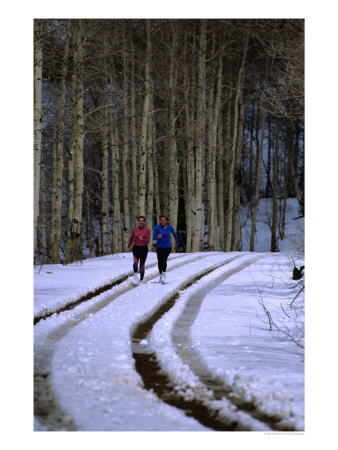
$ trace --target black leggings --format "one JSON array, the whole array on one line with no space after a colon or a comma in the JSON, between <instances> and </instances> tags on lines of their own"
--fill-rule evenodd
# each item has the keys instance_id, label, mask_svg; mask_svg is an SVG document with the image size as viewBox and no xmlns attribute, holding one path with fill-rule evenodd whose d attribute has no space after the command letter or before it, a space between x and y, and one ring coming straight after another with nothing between
<instances>
[{"instance_id":1,"label":"black leggings","mask_svg":"<svg viewBox=\"0 0 338 450\"><path fill-rule=\"evenodd\" d=\"M171 251L171 247L164 247L166 248L157 247L156 251L157 255L158 263L158 269L160 274L163 272L165 272L167 267L167 260Z\"/></svg>"},{"instance_id":2,"label":"black leggings","mask_svg":"<svg viewBox=\"0 0 338 450\"><path fill-rule=\"evenodd\" d=\"M148 251L148 247L146 246L138 246L134 245L133 250L134 265L133 263L134 274L138 271L139 260L140 262L140 274L142 280L144 278L145 268L145 262L147 257Z\"/></svg>"}]
</instances>

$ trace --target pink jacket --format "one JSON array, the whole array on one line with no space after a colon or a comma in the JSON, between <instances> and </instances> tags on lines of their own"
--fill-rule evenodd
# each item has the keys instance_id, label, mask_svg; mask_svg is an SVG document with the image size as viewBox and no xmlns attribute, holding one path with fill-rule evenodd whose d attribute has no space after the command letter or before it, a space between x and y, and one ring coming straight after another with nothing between
<instances>
[{"instance_id":1,"label":"pink jacket","mask_svg":"<svg viewBox=\"0 0 338 450\"><path fill-rule=\"evenodd\" d=\"M129 249L132 243L134 239L135 241L135 245L138 246L147 246L150 240L150 231L147 227L141 228L138 227L133 229L131 236L128 243L128 247ZM140 240L140 238L141 237L144 239Z\"/></svg>"}]
</instances>

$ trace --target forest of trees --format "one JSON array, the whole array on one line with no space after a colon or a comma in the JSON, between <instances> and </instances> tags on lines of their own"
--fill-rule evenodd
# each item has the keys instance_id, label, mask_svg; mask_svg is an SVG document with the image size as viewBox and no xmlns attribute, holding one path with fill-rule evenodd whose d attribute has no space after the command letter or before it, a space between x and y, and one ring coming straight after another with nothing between
<instances>
[{"instance_id":1,"label":"forest of trees","mask_svg":"<svg viewBox=\"0 0 338 450\"><path fill-rule=\"evenodd\" d=\"M271 251L278 251L278 240L284 237L286 198L298 198L300 214L304 216L304 21L300 19L104 19L34 19L34 258L36 263L69 263L89 256L102 255L124 251L138 216L145 215L148 228L154 228L160 214L165 214L178 233L182 251L242 250L241 229L249 219L252 227L249 251L254 251L258 201L261 197L271 198Z\"/></svg>"}]
</instances>

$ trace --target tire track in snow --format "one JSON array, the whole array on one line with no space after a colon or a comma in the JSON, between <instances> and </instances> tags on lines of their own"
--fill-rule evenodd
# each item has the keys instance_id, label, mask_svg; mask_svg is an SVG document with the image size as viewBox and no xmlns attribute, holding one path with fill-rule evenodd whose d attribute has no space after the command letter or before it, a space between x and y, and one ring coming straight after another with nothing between
<instances>
[{"instance_id":1,"label":"tire track in snow","mask_svg":"<svg viewBox=\"0 0 338 450\"><path fill-rule=\"evenodd\" d=\"M147 339L150 336L150 344L148 350L151 355L152 364L165 380L163 386L155 386L163 400L175 403L179 407L186 410L186 415L198 414L200 405L204 406L210 416L217 419L215 430L219 429L219 419L223 424L223 430L231 429L236 430L271 430L294 431L293 427L283 422L284 417L274 414L267 414L261 411L252 404L247 402L243 399L234 400L231 396L231 389L218 380L214 378L207 367L203 365L197 352L188 344L190 340L189 330L197 315L201 304L208 292L227 278L245 268L264 256L258 256L224 273L220 268L221 275L216 276L217 270L210 274L210 281L203 284L196 294L196 285L190 294L188 289L180 295L186 298L163 317L157 318L157 322L153 321L152 330L149 323ZM186 398L195 400L194 406L196 411L192 413L189 402L186 402ZM174 328L168 329L168 323L173 323ZM237 416L239 420L235 422L232 418ZM159 382L155 376L155 384ZM165 328L167 323L167 330L163 332ZM156 353L153 348L157 349Z\"/></svg>"},{"instance_id":2,"label":"tire track in snow","mask_svg":"<svg viewBox=\"0 0 338 450\"><path fill-rule=\"evenodd\" d=\"M55 314L59 314L63 312L68 311L89 300L90 300L111 289L118 286L128 279L129 277L133 275L133 272L129 272L128 274L123 275L109 283L99 287L92 291L90 291L76 299L71 301L65 305L61 307L55 309L51 311L47 311L41 314L34 316L34 326L42 320L49 318ZM147 265L147 269L157 267L157 262ZM174 262L183 258L187 256L183 254L175 257Z\"/></svg>"},{"instance_id":3,"label":"tire track in snow","mask_svg":"<svg viewBox=\"0 0 338 450\"><path fill-rule=\"evenodd\" d=\"M36 346L34 358L34 414L42 426L44 428L55 431L60 430L74 431L78 428L74 420L63 410L53 392L53 388L51 382L51 363L55 347L71 330L87 318L88 316L96 313L118 298L125 293L137 287L131 284L129 280L125 280L113 289L93 298L85 300L70 308L68 306L41 321L37 322L36 326L43 329L45 325L48 329L42 342L35 342ZM196 256L184 255L184 256L173 259L168 267L167 272L197 261L203 258L203 255ZM156 267L149 271L145 278L148 282L158 276ZM48 326L51 321L54 321L55 327L51 329Z\"/></svg>"},{"instance_id":4,"label":"tire track in snow","mask_svg":"<svg viewBox=\"0 0 338 450\"><path fill-rule=\"evenodd\" d=\"M133 354L135 361L136 368L142 377L144 384L146 388L155 392L163 401L181 409L185 412L187 416L192 416L201 423L217 431L247 431L252 430L252 426L245 421L240 421L236 415L223 413L220 415L218 410L213 410L210 405L216 397L210 397L210 391L204 389L197 395L186 395L187 388L183 396L179 391L173 382L171 375L163 367L160 359L154 350L148 345L140 345L140 343L146 341L151 333L154 326L174 305L176 300L182 295L183 290L187 290L193 283L213 272L222 266L234 261L243 256L237 256L214 268L206 270L201 274L183 285L180 292L173 296L158 310L150 317L145 321L139 324L132 335ZM222 274L217 280L226 278L257 261L262 256L258 256L228 271L226 275ZM270 429L268 426L264 429Z\"/></svg>"},{"instance_id":5,"label":"tire track in snow","mask_svg":"<svg viewBox=\"0 0 338 450\"><path fill-rule=\"evenodd\" d=\"M231 395L231 387L225 385L211 374L209 370L201 360L200 356L192 345L190 337L190 329L194 322L197 316L204 298L218 285L227 279L232 275L244 269L261 258L261 256L244 263L240 266L217 278L197 292L192 295L187 302L183 311L178 319L174 324L172 332L172 342L177 353L184 363L188 365L194 374L195 373L205 386L212 391L215 399L220 400L226 398L230 401L240 410L249 414L254 418L265 423L274 430L283 431L293 431L295 429L283 423L284 417L278 414L269 414L260 410L251 402L237 396L235 400Z\"/></svg>"}]
</instances>

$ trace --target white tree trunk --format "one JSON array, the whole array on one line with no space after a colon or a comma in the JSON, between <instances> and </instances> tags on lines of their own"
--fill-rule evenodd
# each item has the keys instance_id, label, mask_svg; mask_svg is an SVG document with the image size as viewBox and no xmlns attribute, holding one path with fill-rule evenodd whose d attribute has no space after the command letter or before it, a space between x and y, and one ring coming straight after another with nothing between
<instances>
[{"instance_id":1,"label":"white tree trunk","mask_svg":"<svg viewBox=\"0 0 338 450\"><path fill-rule=\"evenodd\" d=\"M102 155L101 178L101 231L102 247L102 251L105 255L110 253L109 230L109 204L108 177L108 145L107 132L105 126L102 132ZM105 116L106 114L106 107L105 109Z\"/></svg>"},{"instance_id":2,"label":"white tree trunk","mask_svg":"<svg viewBox=\"0 0 338 450\"><path fill-rule=\"evenodd\" d=\"M40 220L41 238L40 246L41 262L42 264L48 262L48 247L47 238L48 240L47 233L47 222L46 193L45 170L45 154L46 153L42 152L40 169L41 195L40 209L39 222Z\"/></svg>"},{"instance_id":3,"label":"white tree trunk","mask_svg":"<svg viewBox=\"0 0 338 450\"><path fill-rule=\"evenodd\" d=\"M264 141L265 123L266 113L266 109L263 109L261 129L261 134L258 152L257 157L256 174L255 179L255 184L254 201L252 219L252 225L250 239L250 251L253 252L254 250L254 241L256 230L256 221L258 208L259 198L259 191L261 175L261 165L263 149Z\"/></svg>"},{"instance_id":4,"label":"white tree trunk","mask_svg":"<svg viewBox=\"0 0 338 450\"><path fill-rule=\"evenodd\" d=\"M217 138L218 119L220 110L220 104L222 89L222 74L223 70L222 63L222 56L220 52L218 70L217 87L215 99L210 94L209 123L209 147L208 151L209 157L208 166L208 247L209 251L214 251L218 249L217 240L217 215L216 192L216 160Z\"/></svg>"},{"instance_id":5,"label":"white tree trunk","mask_svg":"<svg viewBox=\"0 0 338 450\"><path fill-rule=\"evenodd\" d=\"M37 247L37 237L39 213L40 183L40 170L42 143L42 124L43 120L42 99L42 75L43 53L43 24L42 20L35 20L34 25L34 257L36 257Z\"/></svg>"},{"instance_id":6,"label":"white tree trunk","mask_svg":"<svg viewBox=\"0 0 338 450\"><path fill-rule=\"evenodd\" d=\"M241 181L241 162L243 142L244 116L244 109L242 87L240 93L239 100L239 104L238 133L237 140L235 161L234 172L235 177L234 182L234 194L233 215L232 232L232 236L231 251L239 251L239 232L240 210L240 195L242 182Z\"/></svg>"},{"instance_id":7,"label":"white tree trunk","mask_svg":"<svg viewBox=\"0 0 338 450\"><path fill-rule=\"evenodd\" d=\"M148 165L147 163L148 171L148 182L147 205L147 226L152 230L153 222L153 215L154 193L154 166L153 161L154 147L153 149L154 126L155 126L152 115L150 114L148 124L148 145L147 143L148 151ZM151 94L150 105L151 105L150 109L153 110L153 100Z\"/></svg>"},{"instance_id":8,"label":"white tree trunk","mask_svg":"<svg viewBox=\"0 0 338 450\"><path fill-rule=\"evenodd\" d=\"M195 211L196 215L196 219L192 242L192 251L199 251L203 250L202 242L204 237L204 212L202 194L203 196L203 169L204 165L205 127L206 103L205 95L206 67L206 20L202 19L201 22L200 43L199 50L199 60L198 101L197 134L196 163L196 206Z\"/></svg>"},{"instance_id":9,"label":"white tree trunk","mask_svg":"<svg viewBox=\"0 0 338 450\"><path fill-rule=\"evenodd\" d=\"M131 164L132 168L131 185L131 191L133 194L131 200L132 207L132 211L137 211L138 207L138 175L137 154L138 148L137 148L136 125L136 120L135 97L135 63L134 58L132 58L131 67L131 96L130 109L131 117L130 121L132 145L132 157ZM134 51L132 40L130 41L131 49L132 56Z\"/></svg>"},{"instance_id":10,"label":"white tree trunk","mask_svg":"<svg viewBox=\"0 0 338 450\"><path fill-rule=\"evenodd\" d=\"M195 212L194 194L195 186L194 159L193 140L193 136L191 112L191 100L189 95L191 87L189 82L188 69L188 63L186 62L183 67L184 73L184 83L185 87L184 94L185 122L187 141L187 150L185 160L184 175L185 185L185 208L186 230L186 252L192 252L193 217ZM185 45L184 47L185 57L187 57L187 35L185 35Z\"/></svg>"},{"instance_id":11,"label":"white tree trunk","mask_svg":"<svg viewBox=\"0 0 338 450\"><path fill-rule=\"evenodd\" d=\"M123 100L123 109L124 113L123 120L123 143L122 166L122 176L123 184L122 188L124 220L123 245L126 248L131 232L130 207L130 178L129 162L130 164L129 147L129 114L128 91L128 67L126 53L127 49L126 42L126 35L123 40L123 89L124 93ZM136 193L132 193L132 195L136 195Z\"/></svg>"},{"instance_id":12,"label":"white tree trunk","mask_svg":"<svg viewBox=\"0 0 338 450\"><path fill-rule=\"evenodd\" d=\"M140 150L141 154L140 157L139 180L139 197L138 214L145 216L146 206L146 180L147 148L147 138L148 120L150 96L150 76L151 54L152 49L151 40L151 22L148 18L146 21L147 35L146 60L145 63L145 93L143 110L141 130Z\"/></svg>"},{"instance_id":13,"label":"white tree trunk","mask_svg":"<svg viewBox=\"0 0 338 450\"><path fill-rule=\"evenodd\" d=\"M154 170L154 180L155 198L155 202L156 216L154 215L155 224L156 224L158 219L161 212L160 193L160 186L159 167L159 163L156 150L155 147L153 152Z\"/></svg>"},{"instance_id":14,"label":"white tree trunk","mask_svg":"<svg viewBox=\"0 0 338 450\"><path fill-rule=\"evenodd\" d=\"M82 225L82 210L83 188L83 149L84 139L83 104L83 83L82 79L83 61L83 52L82 27L81 20L72 21L73 46L74 50L74 69L72 85L72 135L69 153L68 174L68 217L67 232L66 255L66 261L71 262L81 258L83 253L80 248Z\"/></svg>"},{"instance_id":15,"label":"white tree trunk","mask_svg":"<svg viewBox=\"0 0 338 450\"><path fill-rule=\"evenodd\" d=\"M221 251L224 251L224 160L224 149L222 131L222 116L221 113L219 117L218 136L218 142L217 165L217 205L218 213L219 235L219 247Z\"/></svg>"},{"instance_id":16,"label":"white tree trunk","mask_svg":"<svg viewBox=\"0 0 338 450\"><path fill-rule=\"evenodd\" d=\"M175 109L176 97L175 93L177 72L175 61L176 56L177 36L175 28L173 24L173 30L172 45L170 51L169 82L169 90L170 94L169 107L169 134L170 138L169 155L169 219L171 224L176 231L177 226L178 204L178 167L177 154L176 131L176 114Z\"/></svg>"},{"instance_id":17,"label":"white tree trunk","mask_svg":"<svg viewBox=\"0 0 338 450\"><path fill-rule=\"evenodd\" d=\"M121 214L120 189L120 161L118 131L116 127L111 133L112 155L113 170L112 174L113 198L113 228L112 249L113 253L118 253L125 249L122 246ZM111 121L113 124L113 119Z\"/></svg>"},{"instance_id":18,"label":"white tree trunk","mask_svg":"<svg viewBox=\"0 0 338 450\"><path fill-rule=\"evenodd\" d=\"M234 103L234 108L233 131L231 152L230 157L229 180L228 199L228 203L225 226L225 251L230 251L232 242L232 228L233 214L234 192L234 170L235 166L236 150L238 134L238 130L239 122L238 124L239 112L239 99L243 84L244 78L244 70L247 51L248 43L248 38L246 38L244 44L243 55L237 81L236 95Z\"/></svg>"},{"instance_id":19,"label":"white tree trunk","mask_svg":"<svg viewBox=\"0 0 338 450\"><path fill-rule=\"evenodd\" d=\"M270 252L278 252L277 233L277 200L278 178L278 163L279 141L279 128L278 121L276 125L275 136L275 141L273 157L273 174L272 205L272 216L271 239L271 245Z\"/></svg>"},{"instance_id":20,"label":"white tree trunk","mask_svg":"<svg viewBox=\"0 0 338 450\"><path fill-rule=\"evenodd\" d=\"M74 196L74 230L76 239L75 244L76 254L76 258L82 258L82 250L80 249L82 226L82 215L83 193L83 166L84 130L83 103L83 83L82 79L83 73L83 52L82 29L81 21L80 19L77 34L77 44L79 48L77 66L76 92L77 104L77 136L75 148L75 164L74 173L75 177Z\"/></svg>"},{"instance_id":21,"label":"white tree trunk","mask_svg":"<svg viewBox=\"0 0 338 450\"><path fill-rule=\"evenodd\" d=\"M68 60L69 48L69 43L70 21L66 20L66 29L65 44L62 64L60 88L59 119L59 133L57 142L55 172L54 200L53 219L53 231L52 235L53 239L52 246L52 263L59 263L59 250L61 241L62 229L61 215L62 203L62 192L63 170L64 166L63 157L65 118L66 91L67 81Z\"/></svg>"}]
</instances>

